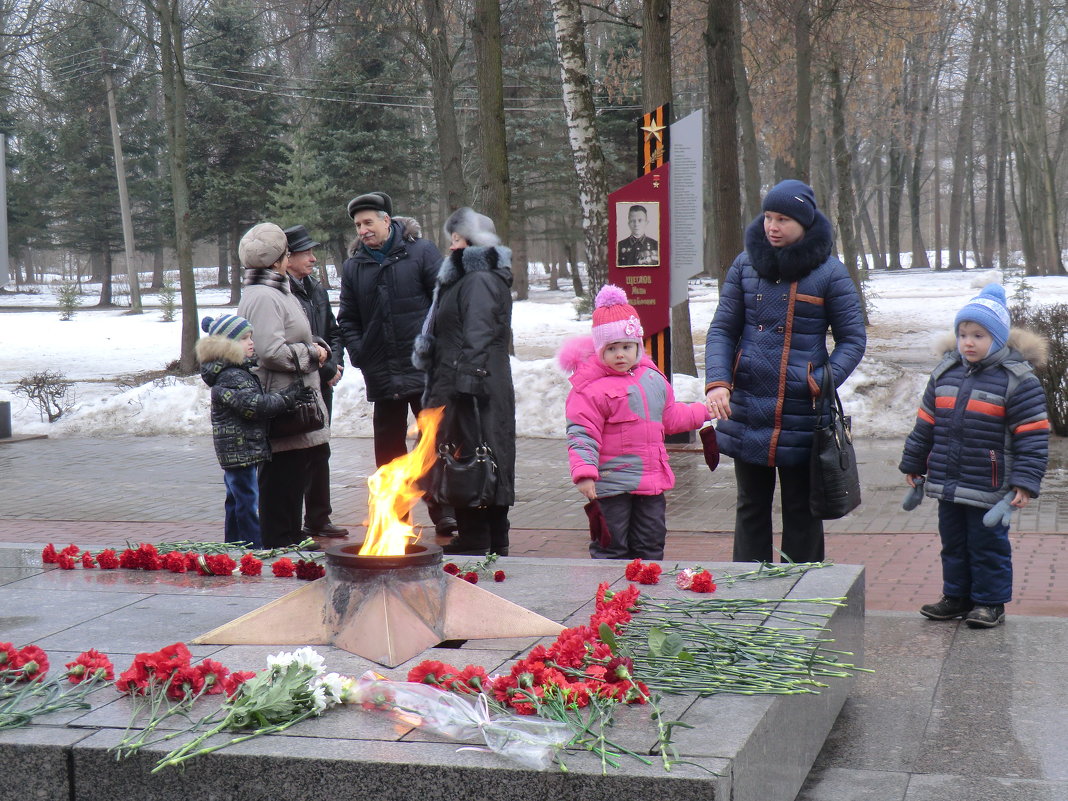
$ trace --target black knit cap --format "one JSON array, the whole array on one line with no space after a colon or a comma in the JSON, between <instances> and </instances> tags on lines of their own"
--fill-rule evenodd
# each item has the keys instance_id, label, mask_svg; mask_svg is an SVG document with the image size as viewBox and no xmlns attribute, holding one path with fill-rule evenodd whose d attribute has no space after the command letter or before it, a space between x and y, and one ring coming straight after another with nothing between
<instances>
[{"instance_id":1,"label":"black knit cap","mask_svg":"<svg viewBox=\"0 0 1068 801\"><path fill-rule=\"evenodd\" d=\"M347 208L349 216L353 217L357 212L365 210L380 211L392 217L392 201L389 195L383 192L371 192L356 197L349 201Z\"/></svg>"}]
</instances>

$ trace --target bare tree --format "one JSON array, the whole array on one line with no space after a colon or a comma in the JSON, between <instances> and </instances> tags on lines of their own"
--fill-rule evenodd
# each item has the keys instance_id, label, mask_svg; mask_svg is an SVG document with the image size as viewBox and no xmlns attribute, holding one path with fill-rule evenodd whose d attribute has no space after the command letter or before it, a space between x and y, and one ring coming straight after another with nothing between
<instances>
[{"instance_id":1,"label":"bare tree","mask_svg":"<svg viewBox=\"0 0 1068 801\"><path fill-rule=\"evenodd\" d=\"M479 101L479 127L481 136L482 174L481 192L483 209L494 221L498 235L507 243L510 239L510 211L511 197L504 115L504 101L501 38L501 12L499 0L475 0L474 18L471 23L476 62L476 77Z\"/></svg>"},{"instance_id":2,"label":"bare tree","mask_svg":"<svg viewBox=\"0 0 1068 801\"><path fill-rule=\"evenodd\" d=\"M587 269L590 285L595 288L605 283L607 278L608 185L604 154L595 124L596 113L587 61L585 26L579 0L552 0L552 4L557 50L560 63L569 138L578 178L579 197L582 210Z\"/></svg>"}]
</instances>

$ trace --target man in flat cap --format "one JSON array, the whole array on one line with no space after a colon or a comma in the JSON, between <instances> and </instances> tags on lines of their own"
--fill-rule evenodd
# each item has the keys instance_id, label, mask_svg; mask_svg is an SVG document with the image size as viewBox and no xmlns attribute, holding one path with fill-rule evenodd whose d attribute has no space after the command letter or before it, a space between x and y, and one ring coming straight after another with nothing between
<instances>
[{"instance_id":1,"label":"man in flat cap","mask_svg":"<svg viewBox=\"0 0 1068 801\"><path fill-rule=\"evenodd\" d=\"M285 229L290 255L288 276L292 293L301 304L307 314L313 334L330 344L330 355L319 369L321 390L328 413L332 417L333 386L340 380L344 370L344 344L340 328L336 322L326 290L313 273L317 260L313 249L321 245L312 238L304 224ZM329 442L319 448L308 465L309 483L304 498L304 536L345 537L349 531L331 522L330 479L329 467L330 448Z\"/></svg>"},{"instance_id":2,"label":"man in flat cap","mask_svg":"<svg viewBox=\"0 0 1068 801\"><path fill-rule=\"evenodd\" d=\"M421 237L421 228L414 218L394 217L391 198L383 192L370 192L353 198L346 207L358 234L342 269L340 304L337 317L351 363L362 371L368 400L373 403L373 428L376 465L382 466L407 452L408 409L418 415L426 375L412 364L413 345L429 309L442 256L434 243ZM428 510L440 534L455 530L455 520L441 518L441 511L428 501Z\"/></svg>"}]
</instances>

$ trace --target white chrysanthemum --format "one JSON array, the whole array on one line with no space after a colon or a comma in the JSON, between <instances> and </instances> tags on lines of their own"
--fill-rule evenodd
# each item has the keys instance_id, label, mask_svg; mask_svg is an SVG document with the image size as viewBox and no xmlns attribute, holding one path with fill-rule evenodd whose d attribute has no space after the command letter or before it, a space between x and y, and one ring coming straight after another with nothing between
<instances>
[{"instance_id":1,"label":"white chrysanthemum","mask_svg":"<svg viewBox=\"0 0 1068 801\"><path fill-rule=\"evenodd\" d=\"M267 667L274 668L284 671L295 660L295 654L291 652L282 652L267 657Z\"/></svg>"},{"instance_id":2,"label":"white chrysanthemum","mask_svg":"<svg viewBox=\"0 0 1068 801\"><path fill-rule=\"evenodd\" d=\"M311 699L316 715L319 715L328 708L327 691L323 685L319 685L313 689Z\"/></svg>"},{"instance_id":3,"label":"white chrysanthemum","mask_svg":"<svg viewBox=\"0 0 1068 801\"><path fill-rule=\"evenodd\" d=\"M303 667L310 668L316 676L320 676L325 672L324 663L324 659L316 650L306 646L296 650L293 654L293 660Z\"/></svg>"},{"instance_id":4,"label":"white chrysanthemum","mask_svg":"<svg viewBox=\"0 0 1068 801\"><path fill-rule=\"evenodd\" d=\"M331 706L342 702L343 694L343 685L344 677L334 671L321 677L317 681L316 688L320 687L324 688L326 692L327 700Z\"/></svg>"}]
</instances>

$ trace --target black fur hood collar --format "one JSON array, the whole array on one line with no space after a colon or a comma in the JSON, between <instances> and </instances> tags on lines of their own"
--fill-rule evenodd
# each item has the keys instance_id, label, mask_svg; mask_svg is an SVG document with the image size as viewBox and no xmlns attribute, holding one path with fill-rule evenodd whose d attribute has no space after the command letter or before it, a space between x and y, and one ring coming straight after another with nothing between
<instances>
[{"instance_id":1,"label":"black fur hood collar","mask_svg":"<svg viewBox=\"0 0 1068 801\"><path fill-rule=\"evenodd\" d=\"M745 234L745 248L751 264L759 275L767 280L794 282L803 278L826 261L833 254L834 238L831 223L823 213L817 210L812 226L807 230L803 238L794 244L779 248L772 247L765 234L763 214L755 219L747 228Z\"/></svg>"},{"instance_id":2,"label":"black fur hood collar","mask_svg":"<svg viewBox=\"0 0 1068 801\"><path fill-rule=\"evenodd\" d=\"M487 247L469 246L462 249L454 250L446 256L438 273L437 283L438 287L448 287L470 272L483 271L492 272L505 281L508 286L512 284L511 263L511 249L501 246Z\"/></svg>"}]
</instances>

